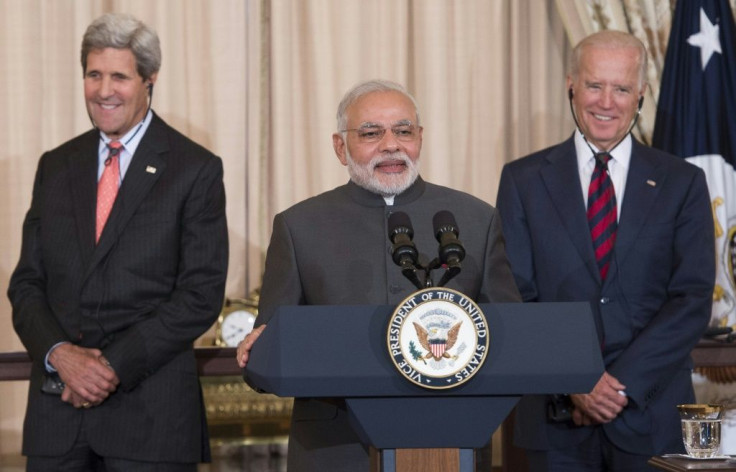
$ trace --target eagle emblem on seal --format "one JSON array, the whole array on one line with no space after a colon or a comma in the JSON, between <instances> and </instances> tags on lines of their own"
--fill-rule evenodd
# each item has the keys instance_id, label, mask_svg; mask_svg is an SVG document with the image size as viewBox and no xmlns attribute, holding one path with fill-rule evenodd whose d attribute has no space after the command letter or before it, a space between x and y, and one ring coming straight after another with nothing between
<instances>
[{"instance_id":1,"label":"eagle emblem on seal","mask_svg":"<svg viewBox=\"0 0 736 472\"><path fill-rule=\"evenodd\" d=\"M444 329L440 326L432 326L428 329L416 322L413 322L420 345L429 352L424 357L424 359L433 358L436 362L444 358L452 359L456 357L451 355L447 351L453 347L457 341L462 321L460 321L448 329Z\"/></svg>"}]
</instances>

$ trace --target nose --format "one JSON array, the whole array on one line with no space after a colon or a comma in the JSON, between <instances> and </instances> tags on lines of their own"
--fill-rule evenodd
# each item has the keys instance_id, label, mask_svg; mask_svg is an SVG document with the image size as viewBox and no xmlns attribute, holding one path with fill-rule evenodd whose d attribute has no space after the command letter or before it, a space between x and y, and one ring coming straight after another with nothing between
<instances>
[{"instance_id":1,"label":"nose","mask_svg":"<svg viewBox=\"0 0 736 472\"><path fill-rule=\"evenodd\" d=\"M609 89L605 89L601 94L600 96L599 103L603 108L609 108L612 106L613 102L613 91Z\"/></svg>"},{"instance_id":2,"label":"nose","mask_svg":"<svg viewBox=\"0 0 736 472\"><path fill-rule=\"evenodd\" d=\"M102 99L107 98L113 95L114 89L112 80L108 77L102 77L99 83L98 94Z\"/></svg>"},{"instance_id":3,"label":"nose","mask_svg":"<svg viewBox=\"0 0 736 472\"><path fill-rule=\"evenodd\" d=\"M385 151L392 152L398 151L400 147L399 142L391 129L386 129L386 130L379 144L381 150Z\"/></svg>"}]
</instances>

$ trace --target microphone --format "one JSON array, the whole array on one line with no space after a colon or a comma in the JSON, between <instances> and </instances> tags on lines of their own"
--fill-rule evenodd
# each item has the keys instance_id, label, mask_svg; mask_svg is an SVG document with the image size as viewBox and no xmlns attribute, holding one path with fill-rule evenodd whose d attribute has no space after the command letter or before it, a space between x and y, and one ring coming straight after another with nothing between
<instances>
[{"instance_id":1,"label":"microphone","mask_svg":"<svg viewBox=\"0 0 736 472\"><path fill-rule=\"evenodd\" d=\"M412 240L414 233L412 225L409 216L403 212L393 212L389 215L388 222L388 236L393 245L392 248L392 258L395 264L399 265L402 269L402 274L414 284L420 290L424 288L416 273L416 265L418 258L418 252Z\"/></svg>"},{"instance_id":2,"label":"microphone","mask_svg":"<svg viewBox=\"0 0 736 472\"><path fill-rule=\"evenodd\" d=\"M411 222L407 214L403 212L394 212L389 216L388 223L389 240L393 243L392 252L393 259L396 264L403 267L407 264L416 264L418 257L418 252L412 240L414 233Z\"/></svg>"},{"instance_id":3,"label":"microphone","mask_svg":"<svg viewBox=\"0 0 736 472\"><path fill-rule=\"evenodd\" d=\"M442 286L455 276L461 272L461 263L465 256L465 250L462 244L458 238L459 232L458 226L452 212L443 210L436 213L433 218L433 225L435 236L440 244L439 249L439 262L446 265L447 269L438 286Z\"/></svg>"},{"instance_id":4,"label":"microphone","mask_svg":"<svg viewBox=\"0 0 736 472\"><path fill-rule=\"evenodd\" d=\"M439 259L442 264L446 264L451 267L458 266L465 256L465 251L463 245L458 239L459 232L457 224L453 214L445 210L443 210L436 213L433 218L433 226L436 239L440 243L439 252Z\"/></svg>"}]
</instances>

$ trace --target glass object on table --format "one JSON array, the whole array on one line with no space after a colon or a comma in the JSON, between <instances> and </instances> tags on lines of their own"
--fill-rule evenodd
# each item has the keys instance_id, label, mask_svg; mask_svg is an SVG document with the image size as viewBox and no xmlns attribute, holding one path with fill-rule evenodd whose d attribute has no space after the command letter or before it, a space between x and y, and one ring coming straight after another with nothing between
<instances>
[{"instance_id":1,"label":"glass object on table","mask_svg":"<svg viewBox=\"0 0 736 472\"><path fill-rule=\"evenodd\" d=\"M687 454L691 457L700 459L713 457L719 454L721 434L721 425L723 410L723 406L714 404L684 404L677 406L680 415L683 440Z\"/></svg>"}]
</instances>

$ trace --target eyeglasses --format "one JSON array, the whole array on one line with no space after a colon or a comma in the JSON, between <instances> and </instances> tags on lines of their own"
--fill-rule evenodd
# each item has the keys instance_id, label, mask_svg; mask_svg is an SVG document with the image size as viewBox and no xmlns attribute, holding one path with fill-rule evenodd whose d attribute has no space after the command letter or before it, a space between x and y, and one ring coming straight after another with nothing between
<instances>
[{"instance_id":1,"label":"eyeglasses","mask_svg":"<svg viewBox=\"0 0 736 472\"><path fill-rule=\"evenodd\" d=\"M380 141L384 136L388 128L377 126L367 126L355 129L345 129L340 132L356 132L360 142L365 143L371 143ZM397 125L390 128L391 131L398 141L409 142L416 140L422 127L418 126L402 124L404 125Z\"/></svg>"}]
</instances>

